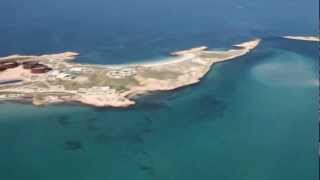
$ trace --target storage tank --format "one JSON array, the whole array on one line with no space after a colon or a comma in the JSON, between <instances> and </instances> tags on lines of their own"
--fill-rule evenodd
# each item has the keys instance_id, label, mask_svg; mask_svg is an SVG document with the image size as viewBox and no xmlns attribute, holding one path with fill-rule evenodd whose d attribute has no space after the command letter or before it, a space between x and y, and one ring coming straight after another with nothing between
<instances>
[{"instance_id":1,"label":"storage tank","mask_svg":"<svg viewBox=\"0 0 320 180\"><path fill-rule=\"evenodd\" d=\"M0 66L0 71L4 71L8 68L6 68L1 65Z\"/></svg>"},{"instance_id":2,"label":"storage tank","mask_svg":"<svg viewBox=\"0 0 320 180\"><path fill-rule=\"evenodd\" d=\"M41 64L38 64L34 66L31 68L31 73L36 74L40 74L45 73L51 70L52 70L52 69L46 66Z\"/></svg>"},{"instance_id":3,"label":"storage tank","mask_svg":"<svg viewBox=\"0 0 320 180\"><path fill-rule=\"evenodd\" d=\"M34 61L26 61L28 62L23 62L22 64L24 69L30 69L35 66L38 65L38 62Z\"/></svg>"},{"instance_id":4,"label":"storage tank","mask_svg":"<svg viewBox=\"0 0 320 180\"><path fill-rule=\"evenodd\" d=\"M36 67L38 68L33 68L31 69L31 73L35 74L39 74L46 73L46 69L41 67Z\"/></svg>"},{"instance_id":5,"label":"storage tank","mask_svg":"<svg viewBox=\"0 0 320 180\"><path fill-rule=\"evenodd\" d=\"M8 61L4 62L0 62L0 65L1 69L5 70L10 68L14 68L20 65L18 64L20 63L18 63L14 61Z\"/></svg>"}]
</instances>

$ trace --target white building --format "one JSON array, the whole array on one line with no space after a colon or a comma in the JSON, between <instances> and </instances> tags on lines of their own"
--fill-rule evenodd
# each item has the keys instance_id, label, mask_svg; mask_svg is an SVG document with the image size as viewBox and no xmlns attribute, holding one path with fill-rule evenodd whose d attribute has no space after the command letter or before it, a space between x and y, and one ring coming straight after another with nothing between
<instances>
[{"instance_id":1,"label":"white building","mask_svg":"<svg viewBox=\"0 0 320 180\"><path fill-rule=\"evenodd\" d=\"M75 72L81 72L83 69L80 67L74 67L70 69L70 71Z\"/></svg>"}]
</instances>

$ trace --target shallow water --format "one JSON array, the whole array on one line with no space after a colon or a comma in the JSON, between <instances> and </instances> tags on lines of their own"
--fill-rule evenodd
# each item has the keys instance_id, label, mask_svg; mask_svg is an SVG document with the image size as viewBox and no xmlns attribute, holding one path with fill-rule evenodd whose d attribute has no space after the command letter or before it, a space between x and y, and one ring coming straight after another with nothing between
<instances>
[{"instance_id":1,"label":"shallow water","mask_svg":"<svg viewBox=\"0 0 320 180\"><path fill-rule=\"evenodd\" d=\"M53 179L76 179L80 180L107 179L186 179L280 179L317 179L317 105L318 86L302 83L310 79L316 79L317 49L316 43L309 43L276 39L264 41L260 47L251 53L236 60L216 65L213 69L199 84L170 92L156 93L138 98L138 105L127 109L109 109L64 105L39 108L28 105L22 105L7 103L1 105L0 113L2 117L0 123L1 158L0 165L2 179ZM299 51L290 51L298 47Z\"/></svg>"},{"instance_id":2,"label":"shallow water","mask_svg":"<svg viewBox=\"0 0 320 180\"><path fill-rule=\"evenodd\" d=\"M256 79L258 81L267 85L272 86L285 86L289 87L306 86L319 86L318 81L316 73L316 64L312 63L312 59L308 59L308 58L293 52L287 51L283 51L277 52L277 50L273 50L274 55L268 62L264 62L256 66L251 70L252 74Z\"/></svg>"}]
</instances>

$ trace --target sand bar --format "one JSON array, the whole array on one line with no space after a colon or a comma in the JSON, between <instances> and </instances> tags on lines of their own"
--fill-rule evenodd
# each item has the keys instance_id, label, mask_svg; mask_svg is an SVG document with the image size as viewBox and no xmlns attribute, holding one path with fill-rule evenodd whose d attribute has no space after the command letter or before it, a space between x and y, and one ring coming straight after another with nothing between
<instances>
[{"instance_id":1,"label":"sand bar","mask_svg":"<svg viewBox=\"0 0 320 180\"><path fill-rule=\"evenodd\" d=\"M309 41L318 42L320 41L320 37L318 36L283 36L283 38L296 40Z\"/></svg>"}]
</instances>

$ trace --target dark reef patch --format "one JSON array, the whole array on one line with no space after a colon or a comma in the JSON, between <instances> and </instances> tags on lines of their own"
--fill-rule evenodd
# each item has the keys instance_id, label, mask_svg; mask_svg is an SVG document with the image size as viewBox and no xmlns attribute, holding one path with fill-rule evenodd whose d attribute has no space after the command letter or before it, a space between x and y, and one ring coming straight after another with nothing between
<instances>
[{"instance_id":1,"label":"dark reef patch","mask_svg":"<svg viewBox=\"0 0 320 180\"><path fill-rule=\"evenodd\" d=\"M133 110L141 110L149 112L154 112L162 110L170 110L170 108L166 99L166 94L167 96L169 92L159 92L155 91L154 92L136 97L135 100L137 102L135 106L132 107ZM170 91L171 94L173 92L171 91Z\"/></svg>"},{"instance_id":2,"label":"dark reef patch","mask_svg":"<svg viewBox=\"0 0 320 180\"><path fill-rule=\"evenodd\" d=\"M138 165L138 166L140 170L145 172L150 176L154 177L155 175L155 171L153 167L151 166L140 164L142 165Z\"/></svg>"},{"instance_id":3,"label":"dark reef patch","mask_svg":"<svg viewBox=\"0 0 320 180\"><path fill-rule=\"evenodd\" d=\"M147 124L150 125L153 123L153 119L146 113L144 113L144 119Z\"/></svg>"},{"instance_id":4,"label":"dark reef patch","mask_svg":"<svg viewBox=\"0 0 320 180\"><path fill-rule=\"evenodd\" d=\"M144 144L144 139L142 135L144 134L143 131L142 132L134 133L136 132L127 133L121 134L123 133L118 134L114 134L102 133L95 136L94 137L94 138L96 142L101 144L116 143L122 143L139 144Z\"/></svg>"},{"instance_id":5,"label":"dark reef patch","mask_svg":"<svg viewBox=\"0 0 320 180\"><path fill-rule=\"evenodd\" d=\"M96 131L100 129L98 125L98 119L94 118L90 118L86 120L86 125L88 130L91 131Z\"/></svg>"},{"instance_id":6,"label":"dark reef patch","mask_svg":"<svg viewBox=\"0 0 320 180\"><path fill-rule=\"evenodd\" d=\"M132 138L132 140L133 142L139 144L144 144L145 142L142 136L140 134L135 136Z\"/></svg>"},{"instance_id":7,"label":"dark reef patch","mask_svg":"<svg viewBox=\"0 0 320 180\"><path fill-rule=\"evenodd\" d=\"M153 132L155 130L151 128L146 128L142 130L141 133L142 134L149 134Z\"/></svg>"},{"instance_id":8,"label":"dark reef patch","mask_svg":"<svg viewBox=\"0 0 320 180\"><path fill-rule=\"evenodd\" d=\"M66 126L71 124L69 116L65 115L62 115L58 117L57 116L57 120L60 125L65 126Z\"/></svg>"},{"instance_id":9,"label":"dark reef patch","mask_svg":"<svg viewBox=\"0 0 320 180\"><path fill-rule=\"evenodd\" d=\"M64 145L64 149L67 150L77 150L82 149L83 145L82 145L81 141L75 140L69 140L65 142Z\"/></svg>"},{"instance_id":10,"label":"dark reef patch","mask_svg":"<svg viewBox=\"0 0 320 180\"><path fill-rule=\"evenodd\" d=\"M87 129L90 131L96 131L100 129L96 124L87 124Z\"/></svg>"},{"instance_id":11,"label":"dark reef patch","mask_svg":"<svg viewBox=\"0 0 320 180\"><path fill-rule=\"evenodd\" d=\"M106 144L112 142L113 138L113 137L107 134L101 133L103 134L99 134L94 137L95 141L101 144Z\"/></svg>"},{"instance_id":12,"label":"dark reef patch","mask_svg":"<svg viewBox=\"0 0 320 180\"><path fill-rule=\"evenodd\" d=\"M142 101L144 102L140 102L137 106L137 108L142 109L145 111L150 112L154 112L166 109L166 110L170 109L168 105L164 102L158 101L152 101L148 102L146 101Z\"/></svg>"},{"instance_id":13,"label":"dark reef patch","mask_svg":"<svg viewBox=\"0 0 320 180\"><path fill-rule=\"evenodd\" d=\"M222 118L227 107L227 104L222 100L212 96L207 95L202 97L197 100L198 103L201 104L201 107L205 107L199 111L196 113L195 113L197 117L196 120L198 121L209 120L213 120L213 118L211 117L218 118ZM210 117L212 118L209 118Z\"/></svg>"}]
</instances>

